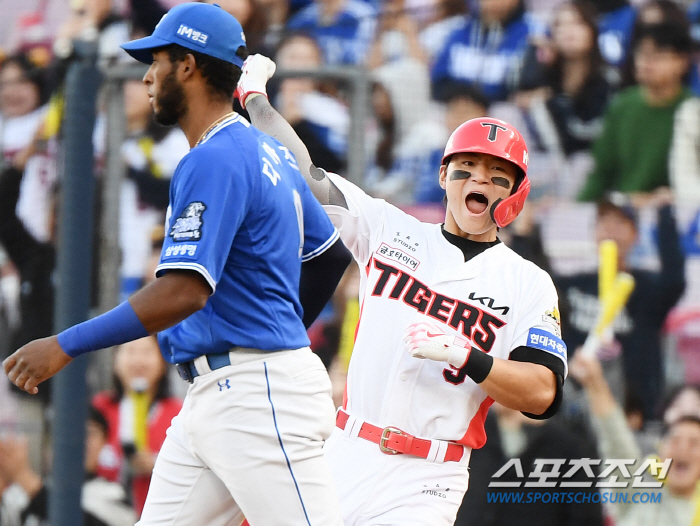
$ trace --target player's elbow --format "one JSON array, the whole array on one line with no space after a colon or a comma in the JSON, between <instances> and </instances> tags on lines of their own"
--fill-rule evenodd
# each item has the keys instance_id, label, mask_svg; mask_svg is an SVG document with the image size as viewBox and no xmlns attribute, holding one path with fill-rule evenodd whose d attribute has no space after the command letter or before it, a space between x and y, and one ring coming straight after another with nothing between
<instances>
[{"instance_id":1,"label":"player's elbow","mask_svg":"<svg viewBox=\"0 0 700 526\"><path fill-rule=\"evenodd\" d=\"M532 392L528 405L529 406L524 412L539 416L544 415L552 406L557 396L557 382L556 377L551 371L547 371L547 374L537 383L538 388Z\"/></svg>"},{"instance_id":2,"label":"player's elbow","mask_svg":"<svg viewBox=\"0 0 700 526\"><path fill-rule=\"evenodd\" d=\"M541 392L537 393L536 397L531 402L531 406L527 411L527 412L540 416L544 414L551 406L554 401L556 393L556 388L552 387L551 389L546 389Z\"/></svg>"},{"instance_id":3,"label":"player's elbow","mask_svg":"<svg viewBox=\"0 0 700 526\"><path fill-rule=\"evenodd\" d=\"M204 292L200 290L195 291L189 298L188 306L192 313L196 312L204 308L208 300L210 294L208 292Z\"/></svg>"},{"instance_id":4,"label":"player's elbow","mask_svg":"<svg viewBox=\"0 0 700 526\"><path fill-rule=\"evenodd\" d=\"M169 307L178 313L183 319L188 316L204 308L212 292L211 287L200 273L192 271L180 269L168 272L160 279L167 281L167 289L169 292Z\"/></svg>"}]
</instances>

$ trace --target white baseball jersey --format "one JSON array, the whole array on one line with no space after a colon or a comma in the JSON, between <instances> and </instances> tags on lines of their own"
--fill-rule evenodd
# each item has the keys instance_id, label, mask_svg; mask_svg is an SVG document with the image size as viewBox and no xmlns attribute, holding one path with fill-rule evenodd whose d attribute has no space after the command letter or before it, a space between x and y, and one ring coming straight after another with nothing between
<instances>
[{"instance_id":1,"label":"white baseball jersey","mask_svg":"<svg viewBox=\"0 0 700 526\"><path fill-rule=\"evenodd\" d=\"M360 299L361 308L355 344L348 374L344 404L346 411L359 419L381 427L394 426L417 437L454 441L469 447L480 447L485 443L484 421L492 400L466 373L443 362L413 358L404 349L404 331L409 324L426 318L449 334L461 333L472 341L473 346L498 358L507 359L514 349L525 346L548 352L562 360L566 372L566 348L561 339L556 291L549 275L534 264L520 257L501 242L465 262L463 252L445 238L439 225L423 223L382 200L372 198L351 183L334 174L328 175L345 196L349 209L331 205L324 207L361 269Z\"/></svg>"}]
</instances>

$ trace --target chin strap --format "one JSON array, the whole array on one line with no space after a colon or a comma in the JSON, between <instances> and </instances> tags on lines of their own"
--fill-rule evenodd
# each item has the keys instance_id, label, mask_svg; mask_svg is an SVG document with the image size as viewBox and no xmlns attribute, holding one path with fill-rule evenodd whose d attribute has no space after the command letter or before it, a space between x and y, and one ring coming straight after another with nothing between
<instances>
[{"instance_id":1,"label":"chin strap","mask_svg":"<svg viewBox=\"0 0 700 526\"><path fill-rule=\"evenodd\" d=\"M513 221L523 209L525 201L530 191L531 184L529 180L526 176L519 186L518 190L512 195L504 199L499 199L494 202L489 210L491 218L498 227L505 227Z\"/></svg>"}]
</instances>

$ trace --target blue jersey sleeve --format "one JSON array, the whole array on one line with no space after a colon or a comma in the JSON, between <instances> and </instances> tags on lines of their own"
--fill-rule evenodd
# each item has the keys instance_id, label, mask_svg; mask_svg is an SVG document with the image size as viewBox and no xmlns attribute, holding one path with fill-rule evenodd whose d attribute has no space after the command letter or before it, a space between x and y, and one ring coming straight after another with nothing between
<instances>
[{"instance_id":1,"label":"blue jersey sleeve","mask_svg":"<svg viewBox=\"0 0 700 526\"><path fill-rule=\"evenodd\" d=\"M214 292L221 276L235 236L249 206L251 190L251 179L246 175L245 164L232 162L229 155L213 155L217 150L195 148L180 162L172 181L164 244L156 274L160 275L169 269L185 269L197 271L205 278Z\"/></svg>"},{"instance_id":2,"label":"blue jersey sleeve","mask_svg":"<svg viewBox=\"0 0 700 526\"><path fill-rule=\"evenodd\" d=\"M339 238L339 233L330 220L323 208L313 195L305 181L300 176L301 182L299 189L302 203L304 224L304 239L302 255L302 261L307 261L321 254L331 246Z\"/></svg>"},{"instance_id":3,"label":"blue jersey sleeve","mask_svg":"<svg viewBox=\"0 0 700 526\"><path fill-rule=\"evenodd\" d=\"M443 48L438 53L431 71L431 82L436 83L445 78L448 77L450 49L455 40L456 30L446 39Z\"/></svg>"}]
</instances>

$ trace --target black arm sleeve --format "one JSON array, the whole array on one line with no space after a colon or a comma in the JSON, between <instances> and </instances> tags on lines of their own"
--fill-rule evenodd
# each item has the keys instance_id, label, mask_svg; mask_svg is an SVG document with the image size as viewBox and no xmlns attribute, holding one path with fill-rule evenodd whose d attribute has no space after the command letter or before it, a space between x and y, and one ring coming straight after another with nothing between
<instances>
[{"instance_id":1,"label":"black arm sleeve","mask_svg":"<svg viewBox=\"0 0 700 526\"><path fill-rule=\"evenodd\" d=\"M52 273L55 261L55 248L49 243L38 242L26 228L15 212L23 173L11 165L0 172L0 242L5 248L10 258L18 269L23 286L20 302L22 321L20 330L13 345L20 346L32 340L51 335L53 328L53 290ZM50 390L44 389L43 393L49 394Z\"/></svg>"},{"instance_id":2,"label":"black arm sleeve","mask_svg":"<svg viewBox=\"0 0 700 526\"><path fill-rule=\"evenodd\" d=\"M656 290L654 294L661 316L665 317L669 310L676 304L683 294L686 286L685 279L685 258L672 207L667 205L659 208L658 213L658 246L661 263L661 269L654 283Z\"/></svg>"},{"instance_id":3,"label":"black arm sleeve","mask_svg":"<svg viewBox=\"0 0 700 526\"><path fill-rule=\"evenodd\" d=\"M27 263L38 249L40 244L27 230L15 213L20 191L20 186L24 173L13 166L8 166L0 174L0 241L6 249L11 260L20 268Z\"/></svg>"},{"instance_id":4,"label":"black arm sleeve","mask_svg":"<svg viewBox=\"0 0 700 526\"><path fill-rule=\"evenodd\" d=\"M300 282L300 301L304 312L303 317L304 326L308 329L318 316L330 299L352 258L350 253L339 238L334 244L321 254L310 260L302 263Z\"/></svg>"},{"instance_id":5,"label":"black arm sleeve","mask_svg":"<svg viewBox=\"0 0 700 526\"><path fill-rule=\"evenodd\" d=\"M555 375L557 385L554 400L548 409L540 415L536 415L523 412L524 415L532 419L541 420L547 419L556 414L562 402L565 368L563 362L555 356L547 352L525 346L521 346L513 350L510 355L510 359L514 361L535 363L546 367L552 371Z\"/></svg>"}]
</instances>

